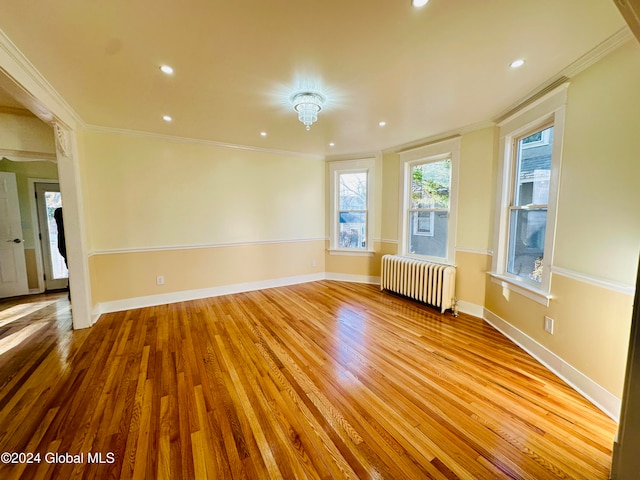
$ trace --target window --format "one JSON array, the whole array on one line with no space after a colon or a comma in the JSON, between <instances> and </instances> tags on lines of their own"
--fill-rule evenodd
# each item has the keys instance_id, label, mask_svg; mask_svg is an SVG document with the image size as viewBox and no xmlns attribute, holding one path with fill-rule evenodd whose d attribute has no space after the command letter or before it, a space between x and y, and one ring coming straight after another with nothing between
<instances>
[{"instance_id":1,"label":"window","mask_svg":"<svg viewBox=\"0 0 640 480\"><path fill-rule=\"evenodd\" d=\"M403 234L401 254L409 256L415 256L445 263L453 263L454 233L451 228L455 225L455 192L459 138L426 146L400 154L402 162L403 196L403 210L401 216L401 230Z\"/></svg>"},{"instance_id":2,"label":"window","mask_svg":"<svg viewBox=\"0 0 640 480\"><path fill-rule=\"evenodd\" d=\"M544 268L543 264L549 194L549 185L551 169L553 134L553 125L515 139L515 155L511 191L511 199L509 209L509 232L507 272L537 284L541 284ZM531 138L548 138L546 145L538 140L531 141Z\"/></svg>"},{"instance_id":3,"label":"window","mask_svg":"<svg viewBox=\"0 0 640 480\"><path fill-rule=\"evenodd\" d=\"M500 149L502 153L502 183L499 187L499 201L497 219L497 230L492 277L506 287L512 289L542 304L548 305L555 230L556 208L557 202L567 84L564 84L500 124Z\"/></svg>"},{"instance_id":4,"label":"window","mask_svg":"<svg viewBox=\"0 0 640 480\"><path fill-rule=\"evenodd\" d=\"M330 249L336 251L351 252L355 254L359 252L373 252L371 219L373 218L371 210L372 202L370 198L374 183L374 158L365 160L339 161L330 163L331 187L330 195L332 216L330 230Z\"/></svg>"}]
</instances>

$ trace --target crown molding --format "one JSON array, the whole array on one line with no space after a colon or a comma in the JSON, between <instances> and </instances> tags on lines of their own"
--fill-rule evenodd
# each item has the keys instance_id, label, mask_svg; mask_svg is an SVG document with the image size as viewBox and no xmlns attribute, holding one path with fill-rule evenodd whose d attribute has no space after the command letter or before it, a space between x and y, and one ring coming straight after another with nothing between
<instances>
[{"instance_id":1,"label":"crown molding","mask_svg":"<svg viewBox=\"0 0 640 480\"><path fill-rule=\"evenodd\" d=\"M560 76L564 76L571 78L583 71L613 51L619 48L630 40L634 38L632 33L629 28L625 26L581 57L572 63L559 73Z\"/></svg>"},{"instance_id":2,"label":"crown molding","mask_svg":"<svg viewBox=\"0 0 640 480\"><path fill-rule=\"evenodd\" d=\"M76 124L84 127L84 123L81 118L1 29L0 30L0 83L0 88L4 89L36 116L47 123L51 123L55 117L59 122L71 125Z\"/></svg>"},{"instance_id":3,"label":"crown molding","mask_svg":"<svg viewBox=\"0 0 640 480\"><path fill-rule=\"evenodd\" d=\"M538 100L561 85L568 83L570 79L586 69L611 52L615 50L633 38L630 31L627 27L624 27L563 69L556 75L499 113L494 118L494 122L498 124L502 123L507 119Z\"/></svg>"},{"instance_id":4,"label":"crown molding","mask_svg":"<svg viewBox=\"0 0 640 480\"><path fill-rule=\"evenodd\" d=\"M414 141L386 148L382 150L382 154L398 154L454 138L459 137L467 133L478 130L495 126L494 122L490 120L478 122L443 132L427 137L422 138Z\"/></svg>"},{"instance_id":5,"label":"crown molding","mask_svg":"<svg viewBox=\"0 0 640 480\"><path fill-rule=\"evenodd\" d=\"M269 149L251 146L234 144L216 141L154 133L148 132L93 125L89 124L84 127L89 132L131 136L143 138L150 138L179 143L197 144L201 145L240 150L279 155L300 157L312 160L324 160L326 156L285 150Z\"/></svg>"}]
</instances>

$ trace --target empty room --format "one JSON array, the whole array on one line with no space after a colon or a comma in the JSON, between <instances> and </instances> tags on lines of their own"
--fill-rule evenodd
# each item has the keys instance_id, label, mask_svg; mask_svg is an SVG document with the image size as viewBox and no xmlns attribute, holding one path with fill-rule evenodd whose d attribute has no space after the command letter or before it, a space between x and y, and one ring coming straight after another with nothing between
<instances>
[{"instance_id":1,"label":"empty room","mask_svg":"<svg viewBox=\"0 0 640 480\"><path fill-rule=\"evenodd\" d=\"M578 479L637 478L640 423L635 412L640 396L636 355L637 282L640 238L640 5L632 1L594 0L539 1L409 0L390 2L295 0L269 2L11 1L0 6L0 438L0 478L339 479Z\"/></svg>"}]
</instances>

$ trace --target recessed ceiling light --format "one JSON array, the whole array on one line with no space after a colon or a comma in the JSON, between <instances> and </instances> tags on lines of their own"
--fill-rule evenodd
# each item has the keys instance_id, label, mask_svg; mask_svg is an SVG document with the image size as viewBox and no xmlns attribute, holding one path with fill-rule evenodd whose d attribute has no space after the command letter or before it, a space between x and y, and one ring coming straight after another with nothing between
<instances>
[{"instance_id":1,"label":"recessed ceiling light","mask_svg":"<svg viewBox=\"0 0 640 480\"><path fill-rule=\"evenodd\" d=\"M415 7L421 7L427 4L429 0L412 0L412 5Z\"/></svg>"},{"instance_id":2,"label":"recessed ceiling light","mask_svg":"<svg viewBox=\"0 0 640 480\"><path fill-rule=\"evenodd\" d=\"M170 122L172 121L172 117L168 115L165 115L162 117L165 122Z\"/></svg>"},{"instance_id":3,"label":"recessed ceiling light","mask_svg":"<svg viewBox=\"0 0 640 480\"><path fill-rule=\"evenodd\" d=\"M166 74L169 75L173 74L174 71L172 67L168 65L162 65L160 68L161 71Z\"/></svg>"},{"instance_id":4,"label":"recessed ceiling light","mask_svg":"<svg viewBox=\"0 0 640 480\"><path fill-rule=\"evenodd\" d=\"M511 68L518 68L524 65L525 61L522 59L516 59L518 60L514 60L510 65Z\"/></svg>"},{"instance_id":5,"label":"recessed ceiling light","mask_svg":"<svg viewBox=\"0 0 640 480\"><path fill-rule=\"evenodd\" d=\"M335 144L336 143L332 142L330 143L329 144L330 148L331 147L335 146Z\"/></svg>"},{"instance_id":6,"label":"recessed ceiling light","mask_svg":"<svg viewBox=\"0 0 640 480\"><path fill-rule=\"evenodd\" d=\"M386 122L384 121L380 121L379 124L380 127L384 127L386 124Z\"/></svg>"},{"instance_id":7,"label":"recessed ceiling light","mask_svg":"<svg viewBox=\"0 0 640 480\"><path fill-rule=\"evenodd\" d=\"M261 132L260 134L262 137L266 137L267 136L267 132L263 132L265 131Z\"/></svg>"}]
</instances>

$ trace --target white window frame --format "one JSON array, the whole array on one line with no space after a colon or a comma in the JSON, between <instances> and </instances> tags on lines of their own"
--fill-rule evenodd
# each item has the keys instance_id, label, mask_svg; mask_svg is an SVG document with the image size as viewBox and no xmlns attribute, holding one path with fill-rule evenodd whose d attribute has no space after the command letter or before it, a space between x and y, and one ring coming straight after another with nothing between
<instances>
[{"instance_id":1,"label":"white window frame","mask_svg":"<svg viewBox=\"0 0 640 480\"><path fill-rule=\"evenodd\" d=\"M400 240L399 251L401 255L440 263L455 265L455 243L457 222L458 184L460 156L460 136L451 139L433 143L428 145L405 151L400 153L400 197L399 228ZM411 170L413 166L438 161L450 158L451 164L451 182L449 196L449 214L447 232L446 253L444 257L417 254L409 252L409 236L410 222L409 218L411 183Z\"/></svg>"},{"instance_id":2,"label":"white window frame","mask_svg":"<svg viewBox=\"0 0 640 480\"><path fill-rule=\"evenodd\" d=\"M375 213L374 211L375 173L375 158L364 158L366 159L348 160L338 160L330 162L329 167L330 189L330 218L329 239L330 243L329 250L331 255L339 255L370 256L374 254L373 238ZM339 219L339 179L341 174L347 174L350 173L367 173L367 179L366 238L366 249L341 248L338 237L339 233L338 223Z\"/></svg>"},{"instance_id":3,"label":"white window frame","mask_svg":"<svg viewBox=\"0 0 640 480\"><path fill-rule=\"evenodd\" d=\"M499 124L500 130L498 192L494 244L494 255L491 275L493 281L541 304L548 306L551 298L551 268L553 264L554 246L562 153L566 98L567 82L533 102L523 109ZM511 203L516 180L514 172L517 161L517 140L551 124L554 128L548 202L542 277L540 283L534 282L508 272L508 259L510 216Z\"/></svg>"}]
</instances>

